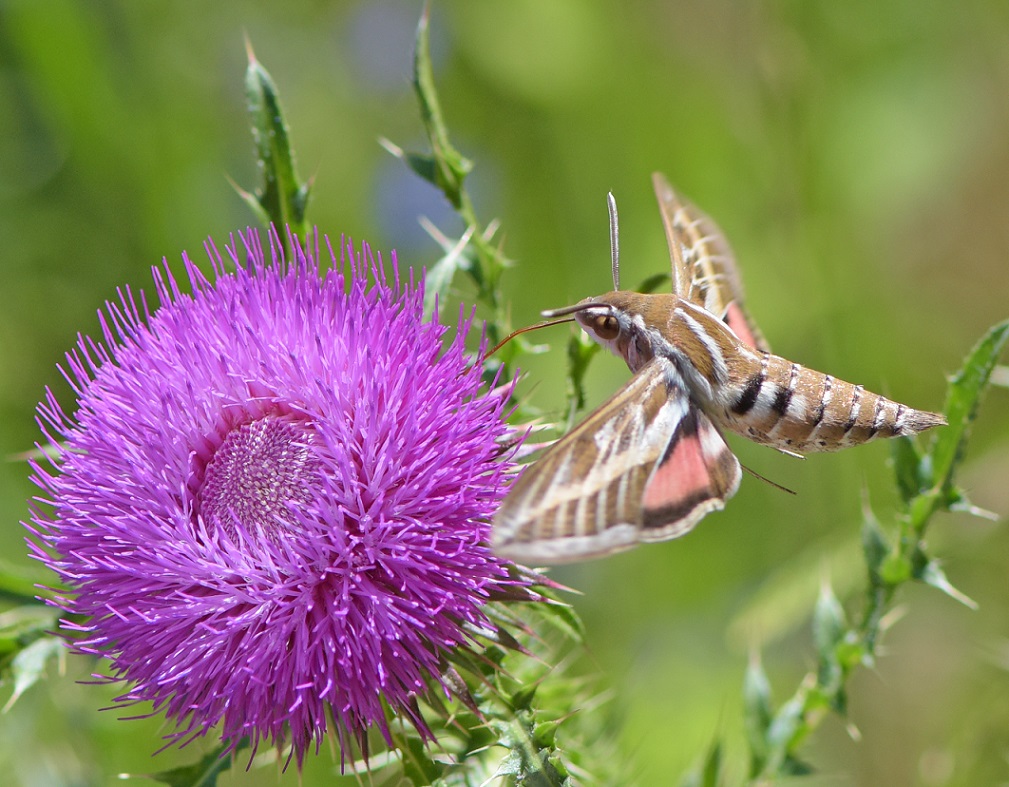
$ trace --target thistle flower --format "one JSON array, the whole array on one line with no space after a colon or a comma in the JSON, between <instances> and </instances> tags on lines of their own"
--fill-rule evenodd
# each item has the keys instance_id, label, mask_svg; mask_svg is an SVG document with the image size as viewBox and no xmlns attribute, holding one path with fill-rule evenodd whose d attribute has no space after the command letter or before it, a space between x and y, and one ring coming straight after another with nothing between
<instances>
[{"instance_id":1,"label":"thistle flower","mask_svg":"<svg viewBox=\"0 0 1009 787\"><path fill-rule=\"evenodd\" d=\"M69 417L49 391L38 410L53 461L34 463L34 481L44 492L33 509L31 549L68 587L54 602L84 623L62 622L76 637L74 649L109 659L111 679L127 681L118 703L149 702L176 725L167 745L207 735L215 726L229 750L243 739L290 746L297 763L324 738L331 720L342 749L353 739L367 752L365 733L375 726L391 744L385 706L431 738L415 699L439 683L450 650L472 643L470 631L494 629L483 608L488 599L525 590L487 546L488 520L506 491L511 461L501 457L507 389L482 389L479 365L472 366L463 349L470 322L461 318L457 333L422 315L423 282L400 281L393 255L392 282L367 248L342 247L340 264L321 275L315 256L296 247L294 262L285 262L277 236L270 235L271 262L266 260L257 233L250 231L226 250L236 269L232 274L211 243L212 278L183 257L193 294L183 294L166 266L154 272L160 307L153 314L126 289L102 317L103 344L81 337L64 373L77 395L76 413Z\"/></svg>"}]
</instances>

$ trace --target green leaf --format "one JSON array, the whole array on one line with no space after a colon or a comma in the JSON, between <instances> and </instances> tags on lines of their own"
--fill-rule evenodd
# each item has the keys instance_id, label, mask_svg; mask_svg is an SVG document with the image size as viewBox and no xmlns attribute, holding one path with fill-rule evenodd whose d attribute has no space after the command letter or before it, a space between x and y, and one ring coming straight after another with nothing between
<instances>
[{"instance_id":1,"label":"green leaf","mask_svg":"<svg viewBox=\"0 0 1009 787\"><path fill-rule=\"evenodd\" d=\"M435 84L430 54L429 29L429 7L425 4L417 30L413 77L414 88L420 104L421 116L432 150L431 158L408 156L407 163L420 175L438 187L457 210L461 208L463 201L462 185L465 178L472 168L472 163L458 152L449 141L447 128L444 122Z\"/></svg>"},{"instance_id":2,"label":"green leaf","mask_svg":"<svg viewBox=\"0 0 1009 787\"><path fill-rule=\"evenodd\" d=\"M12 695L4 707L5 712L10 709L19 698L32 686L44 677L46 666L50 659L62 656L65 652L65 646L61 638L53 636L46 636L36 640L16 654L11 663L11 671L14 683Z\"/></svg>"},{"instance_id":3,"label":"green leaf","mask_svg":"<svg viewBox=\"0 0 1009 787\"><path fill-rule=\"evenodd\" d=\"M849 670L860 664L868 666L871 662L867 655L866 647L852 631L847 635L836 649L837 660L842 669Z\"/></svg>"},{"instance_id":4,"label":"green leaf","mask_svg":"<svg viewBox=\"0 0 1009 787\"><path fill-rule=\"evenodd\" d=\"M554 748L556 744L556 733L562 721L557 720L547 720L549 721L539 722L533 727L532 738L535 744L541 748Z\"/></svg>"},{"instance_id":5,"label":"green leaf","mask_svg":"<svg viewBox=\"0 0 1009 787\"><path fill-rule=\"evenodd\" d=\"M290 143L288 127L284 118L275 84L269 74L256 59L250 44L247 44L248 65L245 81L246 96L262 182L255 195L238 189L241 196L264 225L273 224L281 234L285 226L301 238L306 237L308 229L304 219L312 183L301 183L295 171L294 154Z\"/></svg>"},{"instance_id":6,"label":"green leaf","mask_svg":"<svg viewBox=\"0 0 1009 787\"><path fill-rule=\"evenodd\" d=\"M428 785L441 777L445 774L446 766L433 760L425 745L419 738L411 736L406 739L404 748L401 748L402 756L402 764L404 776L414 785Z\"/></svg>"},{"instance_id":7,"label":"green leaf","mask_svg":"<svg viewBox=\"0 0 1009 787\"><path fill-rule=\"evenodd\" d=\"M880 525L871 510L867 508L864 513L862 532L862 545L871 587L878 588L884 584L882 573L883 564L890 552L890 546Z\"/></svg>"},{"instance_id":8,"label":"green leaf","mask_svg":"<svg viewBox=\"0 0 1009 787\"><path fill-rule=\"evenodd\" d=\"M744 718L745 729L751 752L751 776L760 773L766 762L769 748L767 737L773 718L770 685L758 654L754 654L750 658L744 678L743 690Z\"/></svg>"},{"instance_id":9,"label":"green leaf","mask_svg":"<svg viewBox=\"0 0 1009 787\"><path fill-rule=\"evenodd\" d=\"M532 705L538 686L536 685L524 686L515 691L511 696L511 706L519 711L532 709Z\"/></svg>"},{"instance_id":10,"label":"green leaf","mask_svg":"<svg viewBox=\"0 0 1009 787\"><path fill-rule=\"evenodd\" d=\"M976 517L996 522L1002 519L998 514L978 507L973 505L962 488L956 486L952 486L947 490L946 501L946 505L949 510L953 512L957 512L966 513Z\"/></svg>"},{"instance_id":11,"label":"green leaf","mask_svg":"<svg viewBox=\"0 0 1009 787\"><path fill-rule=\"evenodd\" d=\"M584 384L584 379L591 360L599 351L601 347L590 339L584 332L579 331L570 338L567 349L568 361L568 383L569 411L568 415L569 425L573 422L575 415L585 407L586 400Z\"/></svg>"},{"instance_id":12,"label":"green leaf","mask_svg":"<svg viewBox=\"0 0 1009 787\"><path fill-rule=\"evenodd\" d=\"M903 502L907 504L924 489L931 485L921 477L922 454L913 438L906 436L900 436L890 441L892 459L897 487Z\"/></svg>"},{"instance_id":13,"label":"green leaf","mask_svg":"<svg viewBox=\"0 0 1009 787\"><path fill-rule=\"evenodd\" d=\"M814 611L812 625L815 645L823 665L837 665L837 659L836 650L846 631L847 627L846 617L843 608L833 591L829 583L825 581L822 586Z\"/></svg>"},{"instance_id":14,"label":"green leaf","mask_svg":"<svg viewBox=\"0 0 1009 787\"><path fill-rule=\"evenodd\" d=\"M913 568L912 574L914 578L941 591L952 598L973 610L979 609L977 603L953 586L946 576L939 562L928 557L920 547L915 552L912 564Z\"/></svg>"},{"instance_id":15,"label":"green leaf","mask_svg":"<svg viewBox=\"0 0 1009 787\"><path fill-rule=\"evenodd\" d=\"M798 740L807 729L804 719L804 704L801 692L783 705L774 717L768 729L767 740L769 745L770 761L784 762L788 758L790 750L794 742Z\"/></svg>"},{"instance_id":16,"label":"green leaf","mask_svg":"<svg viewBox=\"0 0 1009 787\"><path fill-rule=\"evenodd\" d=\"M555 755L556 750L550 747L540 748L534 742L530 725L522 717L530 714L520 714L519 718L492 723L498 732L499 743L509 749L509 753L498 767L497 774L515 777L514 782L506 782L529 787L569 787L571 783L566 767Z\"/></svg>"},{"instance_id":17,"label":"green leaf","mask_svg":"<svg viewBox=\"0 0 1009 787\"><path fill-rule=\"evenodd\" d=\"M811 765L789 753L785 758L781 768L781 775L801 777L813 774L815 770Z\"/></svg>"},{"instance_id":18,"label":"green leaf","mask_svg":"<svg viewBox=\"0 0 1009 787\"><path fill-rule=\"evenodd\" d=\"M577 613L571 605L556 601L549 601L529 606L529 611L546 620L574 643L580 645L585 644L586 632L583 623Z\"/></svg>"},{"instance_id":19,"label":"green leaf","mask_svg":"<svg viewBox=\"0 0 1009 787\"><path fill-rule=\"evenodd\" d=\"M412 171L419 175L421 178L437 186L438 184L438 172L437 163L434 157L430 155L411 153L406 153L402 158Z\"/></svg>"},{"instance_id":20,"label":"green leaf","mask_svg":"<svg viewBox=\"0 0 1009 787\"><path fill-rule=\"evenodd\" d=\"M38 604L29 604L11 609L0 615L0 664L9 655L17 653L36 640L44 636L56 628L60 614L58 609Z\"/></svg>"},{"instance_id":21,"label":"green leaf","mask_svg":"<svg viewBox=\"0 0 1009 787\"><path fill-rule=\"evenodd\" d=\"M681 782L680 787L718 787L721 783L721 777L723 757L723 747L721 741L716 738L710 744L700 771L692 770Z\"/></svg>"},{"instance_id":22,"label":"green leaf","mask_svg":"<svg viewBox=\"0 0 1009 787\"><path fill-rule=\"evenodd\" d=\"M430 268L426 270L424 285L424 313L427 318L435 315L435 306L444 302L450 291L456 271L461 270L472 270L474 266L469 244L472 234L472 229L465 232L457 242L450 244L447 249L443 244L444 255Z\"/></svg>"},{"instance_id":23,"label":"green leaf","mask_svg":"<svg viewBox=\"0 0 1009 787\"><path fill-rule=\"evenodd\" d=\"M837 686L830 698L830 706L835 713L842 717L847 716L848 706L848 694L842 681Z\"/></svg>"},{"instance_id":24,"label":"green leaf","mask_svg":"<svg viewBox=\"0 0 1009 787\"><path fill-rule=\"evenodd\" d=\"M150 779L175 787L214 787L217 783L218 776L230 768L233 761L233 755L242 749L247 747L248 743L244 741L226 757L225 746L222 745L193 764L150 775Z\"/></svg>"},{"instance_id":25,"label":"green leaf","mask_svg":"<svg viewBox=\"0 0 1009 787\"><path fill-rule=\"evenodd\" d=\"M665 288L671 281L671 277L669 273L658 273L647 278L637 287L635 291L644 294L648 294L654 292L660 287Z\"/></svg>"},{"instance_id":26,"label":"green leaf","mask_svg":"<svg viewBox=\"0 0 1009 787\"><path fill-rule=\"evenodd\" d=\"M898 552L891 552L884 560L879 570L879 574L883 582L888 585L895 586L901 584L909 579L913 576L913 566L906 556Z\"/></svg>"},{"instance_id":27,"label":"green leaf","mask_svg":"<svg viewBox=\"0 0 1009 787\"><path fill-rule=\"evenodd\" d=\"M4 560L0 560L0 595L16 604L25 604L29 606L40 606L36 603L37 597L53 595L46 589L40 589L39 585L53 581L53 577L36 566L19 566Z\"/></svg>"},{"instance_id":28,"label":"green leaf","mask_svg":"<svg viewBox=\"0 0 1009 787\"><path fill-rule=\"evenodd\" d=\"M721 781L722 757L722 746L720 741L715 739L710 746L705 760L700 787L718 787Z\"/></svg>"},{"instance_id":29,"label":"green leaf","mask_svg":"<svg viewBox=\"0 0 1009 787\"><path fill-rule=\"evenodd\" d=\"M949 426L940 430L934 439L931 451L933 458L935 478L942 488L947 489L952 483L956 466L963 454L969 435L969 429L976 416L978 406L993 371L1009 337L1009 319L991 328L966 357L963 366L951 380L948 389L945 413Z\"/></svg>"}]
</instances>

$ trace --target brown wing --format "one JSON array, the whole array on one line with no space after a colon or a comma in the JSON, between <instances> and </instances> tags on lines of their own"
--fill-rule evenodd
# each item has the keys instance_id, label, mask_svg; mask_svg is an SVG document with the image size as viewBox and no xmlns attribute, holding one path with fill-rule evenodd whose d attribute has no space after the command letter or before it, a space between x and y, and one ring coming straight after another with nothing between
<instances>
[{"instance_id":1,"label":"brown wing","mask_svg":"<svg viewBox=\"0 0 1009 787\"><path fill-rule=\"evenodd\" d=\"M732 252L722 232L714 222L688 202L679 197L662 173L652 173L653 184L664 226L672 264L673 289L675 294L701 306L710 313L724 320L740 339L758 350L770 351L768 344L756 324L745 310L743 290Z\"/></svg>"},{"instance_id":2,"label":"brown wing","mask_svg":"<svg viewBox=\"0 0 1009 787\"><path fill-rule=\"evenodd\" d=\"M739 465L711 422L692 405L671 362L656 357L588 418L548 450L542 458L527 468L512 488L495 517L493 535L496 553L525 564L561 563L601 556L632 547L641 540L661 540L682 534L734 492L739 482Z\"/></svg>"}]
</instances>

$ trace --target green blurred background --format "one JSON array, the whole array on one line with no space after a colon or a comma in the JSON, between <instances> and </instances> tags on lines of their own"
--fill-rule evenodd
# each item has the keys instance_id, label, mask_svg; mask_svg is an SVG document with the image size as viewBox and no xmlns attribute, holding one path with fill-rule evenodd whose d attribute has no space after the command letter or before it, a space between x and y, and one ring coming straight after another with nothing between
<instances>
[{"instance_id":1,"label":"green blurred background","mask_svg":"<svg viewBox=\"0 0 1009 787\"><path fill-rule=\"evenodd\" d=\"M778 353L925 409L941 407L945 377L987 326L1009 315L1009 4L998 0L934 3L903 0L805 1L438 0L433 10L433 53L444 109L457 146L478 165L469 182L481 217L502 220L505 250L517 264L505 279L515 325L610 286L605 193L613 189L620 205L624 286L667 269L666 247L648 176L656 168L720 223L736 249L754 315ZM0 454L16 455L37 439L32 410L48 384L71 402L55 368L78 333L97 333L96 309L123 284L150 288L150 266L254 221L227 179L251 188L256 176L243 96L244 34L281 89L303 175L317 179L309 218L325 231L397 249L406 264L430 265L439 252L416 223L421 213L455 234L459 227L439 197L378 146L381 135L409 148L423 145L408 71L419 2L71 2L2 1L0 17ZM733 441L744 464L799 493L793 498L747 475L734 502L687 538L554 573L585 594L573 600L586 622L593 660L615 691L610 712L633 778L643 785L671 785L718 733L730 736L729 758L743 758L739 693L748 652L759 646L779 698L790 693L814 659L806 618L825 575L846 595L861 583L856 534L866 499L885 519L894 501L885 444L798 462L770 450ZM932 590L913 587L876 670L859 672L852 687L850 720L863 735L857 743L839 719L829 718L804 752L820 773L803 783L821 785L981 785L1009 783L1009 541L1003 526L948 515L937 522L931 540L953 582L981 604L974 613ZM0 718L0 773L17 785L109 784L118 772L148 773L196 759L199 747L150 758L162 729L158 720L118 722L110 689L78 684L92 666L74 656ZM985 402L961 480L977 504L1005 515L1009 508L1007 392L995 389ZM20 526L31 491L24 465L8 461L0 472L1 560L44 577L26 555ZM529 362L525 392L550 415L563 410L565 328L540 337L560 349ZM621 361L599 358L589 381L595 404L628 378ZM299 784L296 772L237 769L223 784ZM302 783L330 783L337 768L327 752L309 762Z\"/></svg>"}]
</instances>

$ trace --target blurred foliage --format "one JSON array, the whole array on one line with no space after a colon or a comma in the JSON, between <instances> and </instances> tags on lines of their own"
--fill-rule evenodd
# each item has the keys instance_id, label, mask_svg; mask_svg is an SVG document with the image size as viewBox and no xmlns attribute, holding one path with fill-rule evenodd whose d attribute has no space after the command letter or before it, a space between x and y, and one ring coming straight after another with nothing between
<instances>
[{"instance_id":1,"label":"blurred foliage","mask_svg":"<svg viewBox=\"0 0 1009 787\"><path fill-rule=\"evenodd\" d=\"M869 507L864 510L862 548L866 569L865 593L855 623L848 623L847 613L828 582L824 581L812 615L812 630L817 659L816 669L807 674L792 697L775 709L771 701L770 685L758 659L751 660L744 682L745 723L750 745L750 778L762 782L790 775L808 775L814 770L799 758L802 744L819 727L827 709L846 719L848 714L848 682L857 666L874 668L883 636L892 622L897 591L913 579L933 587L974 610L978 606L950 583L938 559L929 554L925 536L932 517L938 510L968 510L982 517L988 514L969 505L964 492L954 484L955 472L964 456L971 427L993 371L1009 337L1009 320L992 328L966 357L962 369L950 379L944 414L949 425L927 436L928 450L921 452L915 439L902 437L892 441L895 477L901 497L891 534L886 533Z\"/></svg>"},{"instance_id":2,"label":"blurred foliage","mask_svg":"<svg viewBox=\"0 0 1009 787\"><path fill-rule=\"evenodd\" d=\"M499 280L513 325L610 286L605 194L612 189L620 202L622 266L628 285L666 269L665 243L647 176L660 169L727 231L743 270L750 309L779 353L927 409L938 407L945 374L959 367L964 350L1007 312L1009 284L1009 7L995 0L958 3L691 0L687 2L443 0L433 7L431 51L443 111L460 154L477 165L467 180L475 212L504 222L494 241L515 264ZM258 183L246 117L244 33L280 85L303 171L313 184L309 223L399 252L402 263L431 267L444 254L416 221L422 214L451 238L465 231L446 200L380 147L380 136L413 150L425 145L410 83L412 43L420 2L291 0L283 4L214 3L187 15L177 3L22 1L0 5L0 337L0 452L11 458L29 449L37 436L32 414L46 384L71 399L55 368L78 332L95 334L97 308L122 283L149 289L151 265L257 220L227 182ZM707 776L745 758L747 733L740 705L761 702L743 669L747 649L762 651L769 686L796 685L832 629L833 601L819 601L817 643L806 629L825 573L841 602L861 583L859 490L876 511L900 504L880 445L800 462L736 442L742 462L800 493L796 499L748 478L730 507L685 539L554 573L586 594L576 600L596 663L615 685L623 759L634 761L640 784L664 784L693 764ZM1009 779L1008 533L998 525L940 513L929 529L929 554L942 554L949 581L980 605L976 613L927 588L909 587L906 619L890 631L873 668L853 674L846 701L849 724L828 717L801 755L821 772L803 784L985 785ZM108 706L115 688L77 684L97 666L76 656L0 718L0 759L14 785L109 783L117 772L143 773L190 765L211 747L150 755L161 732L157 718L124 722ZM957 483L979 507L1004 515L1009 509L1006 391L994 389L980 415ZM19 585L51 581L27 556L19 525L32 491L22 462L9 461L0 476L0 553L15 566ZM565 415L565 328L553 328L551 354L521 359L530 382L521 392L555 421ZM599 355L584 380L590 407L627 378L623 364ZM218 784L297 784L297 773L235 767ZM325 755L308 761L302 783L333 783L334 761ZM448 298L473 303L479 283L455 276ZM4 598L4 616L25 602L20 590Z\"/></svg>"}]
</instances>

